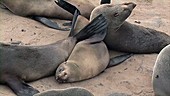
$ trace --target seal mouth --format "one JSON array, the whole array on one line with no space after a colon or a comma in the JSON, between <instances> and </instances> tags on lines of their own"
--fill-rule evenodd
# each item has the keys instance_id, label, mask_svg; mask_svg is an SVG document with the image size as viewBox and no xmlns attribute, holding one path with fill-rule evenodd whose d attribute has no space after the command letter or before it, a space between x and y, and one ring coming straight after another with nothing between
<instances>
[{"instance_id":1,"label":"seal mouth","mask_svg":"<svg viewBox=\"0 0 170 96\"><path fill-rule=\"evenodd\" d=\"M66 83L67 81L67 79L63 79L58 76L56 78L57 82L62 83Z\"/></svg>"},{"instance_id":2,"label":"seal mouth","mask_svg":"<svg viewBox=\"0 0 170 96\"><path fill-rule=\"evenodd\" d=\"M56 75L56 79L59 83L63 83L67 81L68 77L68 75L64 68L62 66L60 69L59 67L58 73Z\"/></svg>"}]
</instances>

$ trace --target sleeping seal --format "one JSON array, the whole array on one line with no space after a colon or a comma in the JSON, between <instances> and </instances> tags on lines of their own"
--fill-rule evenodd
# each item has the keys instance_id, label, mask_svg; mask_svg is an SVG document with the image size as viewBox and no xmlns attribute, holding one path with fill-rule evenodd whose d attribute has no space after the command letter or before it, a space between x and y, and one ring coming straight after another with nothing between
<instances>
[{"instance_id":1,"label":"sleeping seal","mask_svg":"<svg viewBox=\"0 0 170 96\"><path fill-rule=\"evenodd\" d=\"M68 12L64 10L58 6L53 2L56 0L1 0L0 2L5 6L12 12L18 15L23 16L41 16L57 18L62 19L69 20L67 19L71 20L73 15L72 15ZM84 17L89 18L90 16L91 11L96 7L91 3L90 2L92 1L88 0L66 0L70 3L74 5L79 9L81 13Z\"/></svg>"},{"instance_id":2,"label":"sleeping seal","mask_svg":"<svg viewBox=\"0 0 170 96\"><path fill-rule=\"evenodd\" d=\"M12 12L17 15L21 16L25 16L30 17L34 19L51 28L57 29L60 30L67 31L70 29L68 28L61 28L57 23L50 20L44 17L49 17L61 19L67 20L71 20L73 15L66 11L61 8L54 3L55 0L0 0L0 3L10 10ZM87 18L90 18L90 14L91 12L95 7L96 6L92 4L90 0L66 0L77 7L80 11L83 16Z\"/></svg>"},{"instance_id":3,"label":"sleeping seal","mask_svg":"<svg viewBox=\"0 0 170 96\"><path fill-rule=\"evenodd\" d=\"M153 74L152 79L153 87L155 95L156 96L169 96L170 94L170 43L169 45L162 49L158 56L157 57L153 70Z\"/></svg>"},{"instance_id":4,"label":"sleeping seal","mask_svg":"<svg viewBox=\"0 0 170 96\"><path fill-rule=\"evenodd\" d=\"M71 88L61 89L54 89L50 90L40 93L33 95L36 96L94 96L91 92L84 88L78 87L69 87Z\"/></svg>"},{"instance_id":5,"label":"sleeping seal","mask_svg":"<svg viewBox=\"0 0 170 96\"><path fill-rule=\"evenodd\" d=\"M60 65L57 69L56 74L56 80L59 82L74 82L88 79L93 77L99 74L103 71L105 70L108 65L111 66L111 64L109 64L109 55L108 50L103 40L105 38L107 30L102 30L104 31L99 34L93 35L93 36L78 43L77 43L69 57L67 61L61 64ZM60 0L60 2L57 2L58 5L67 10L71 13L70 9L76 9L76 7L70 4L63 0ZM126 56L123 56L117 59L115 58L112 60L111 61L112 65L117 65L115 64L121 63L116 61L126 60L127 58L128 57L124 58ZM82 27L83 29L83 25L77 24L77 25L75 28L74 32L78 32ZM77 23L82 22L83 22L84 19L80 16L82 18L78 18ZM118 23L117 26L119 26ZM60 4L62 3L63 5ZM88 25L88 22L87 23ZM77 27L79 28L76 28ZM122 58L124 59L121 59Z\"/></svg>"},{"instance_id":6,"label":"sleeping seal","mask_svg":"<svg viewBox=\"0 0 170 96\"><path fill-rule=\"evenodd\" d=\"M68 58L77 42L82 41L80 40L86 39L95 34L98 34L107 27L106 24L106 19L101 15L100 15L82 29L79 33L69 37L63 40L58 41L52 44L40 46L12 46L1 43L0 46L0 83L4 83L8 85L18 96L31 96L36 93L38 92L38 91L25 83L22 81L33 81L53 74L58 66ZM72 28L74 28L74 24L72 24Z\"/></svg>"},{"instance_id":7,"label":"sleeping seal","mask_svg":"<svg viewBox=\"0 0 170 96\"><path fill-rule=\"evenodd\" d=\"M137 53L149 53L160 52L160 50L170 43L170 36L169 36L166 34L152 29L139 26L126 22L125 20L124 24L120 19L124 20L128 17L124 16L126 15L122 16L124 14L128 14L130 15L133 9L136 5L133 3L126 3L117 5L108 4L104 4L97 7L92 11L90 19L91 20L100 14L103 14L107 20L108 24L108 31L105 39L104 40L104 41L109 49L111 49L119 51ZM118 27L114 25L116 24L115 23L119 22L120 20L122 24Z\"/></svg>"}]
</instances>

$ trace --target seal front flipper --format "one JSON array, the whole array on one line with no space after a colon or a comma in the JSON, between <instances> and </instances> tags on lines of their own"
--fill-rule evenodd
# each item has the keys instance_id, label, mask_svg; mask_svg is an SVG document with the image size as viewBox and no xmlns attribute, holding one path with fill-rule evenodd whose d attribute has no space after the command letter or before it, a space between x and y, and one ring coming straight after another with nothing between
<instances>
[{"instance_id":1,"label":"seal front flipper","mask_svg":"<svg viewBox=\"0 0 170 96\"><path fill-rule=\"evenodd\" d=\"M45 25L51 28L64 31L69 31L71 29L67 28L62 28L56 23L44 17L38 16L32 16L31 18L36 20Z\"/></svg>"},{"instance_id":2,"label":"seal front flipper","mask_svg":"<svg viewBox=\"0 0 170 96\"><path fill-rule=\"evenodd\" d=\"M5 82L13 91L16 95L17 93L17 96L32 96L37 93L38 93L40 92L29 85L25 83L25 82L14 76L9 75L5 75L7 76L4 76Z\"/></svg>"},{"instance_id":3,"label":"seal front flipper","mask_svg":"<svg viewBox=\"0 0 170 96\"><path fill-rule=\"evenodd\" d=\"M55 0L55 3L62 8L69 12L73 15L76 10L78 11L79 15L81 15L80 11L77 9L79 8L77 8L73 5L69 3L64 0L56 0L58 1Z\"/></svg>"},{"instance_id":4,"label":"seal front flipper","mask_svg":"<svg viewBox=\"0 0 170 96\"><path fill-rule=\"evenodd\" d=\"M86 39L98 33L104 32L102 31L107 28L107 24L108 25L105 17L101 14L99 15L94 19L87 25L78 33L73 36L74 37L79 41Z\"/></svg>"},{"instance_id":5,"label":"seal front flipper","mask_svg":"<svg viewBox=\"0 0 170 96\"><path fill-rule=\"evenodd\" d=\"M131 53L128 53L118 56L115 57L110 59L110 61L107 67L107 68L118 65L119 64L123 62L129 58L134 54Z\"/></svg>"}]
</instances>

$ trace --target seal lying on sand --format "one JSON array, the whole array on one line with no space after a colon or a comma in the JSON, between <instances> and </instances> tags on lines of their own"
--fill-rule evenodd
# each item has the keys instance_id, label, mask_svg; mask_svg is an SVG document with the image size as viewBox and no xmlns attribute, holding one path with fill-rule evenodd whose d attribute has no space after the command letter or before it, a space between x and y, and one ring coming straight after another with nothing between
<instances>
[{"instance_id":1,"label":"seal lying on sand","mask_svg":"<svg viewBox=\"0 0 170 96\"><path fill-rule=\"evenodd\" d=\"M0 71L0 83L6 83L17 95L22 96L31 96L39 91L26 84L22 81L33 81L41 78L47 76L52 75L55 71L58 66L68 58L77 42L86 39L95 34L98 34L107 27L106 23L106 19L101 15L99 15L99 16L82 29L79 33L69 37L66 39L58 41L55 43L47 45L41 46L10 46L1 43L0 46L0 66L1 64ZM74 26L71 27L74 28Z\"/></svg>"},{"instance_id":2,"label":"seal lying on sand","mask_svg":"<svg viewBox=\"0 0 170 96\"><path fill-rule=\"evenodd\" d=\"M103 71L105 70L108 65L111 66L111 64L109 64L109 55L108 50L106 46L102 40L105 38L106 34L106 30L102 30L104 31L99 34L97 34L76 44L76 45L74 48L67 61L61 64L60 65L57 69L56 73L56 77L57 81L62 82L72 82L79 81L91 78L97 75ZM69 9L76 9L76 7L70 4L63 0L60 0L60 2L56 2L58 5L67 10L71 13L74 11ZM84 25L78 24L77 25L75 28L74 32L78 32L82 27ZM84 22L80 20L84 20L80 15L80 18L78 18L77 23L82 22ZM128 58L124 58L123 56L118 59L120 60L125 60ZM113 60L118 61L118 60L114 58ZM115 63L119 64L117 63L119 62L114 62L114 66L115 64ZM119 24L118 24L114 26L119 26ZM129 14L125 14L123 15L127 15ZM122 58L124 59L119 59ZM112 61L111 63L113 63ZM87 23L88 25L88 22ZM77 27L79 28L76 28Z\"/></svg>"},{"instance_id":3,"label":"seal lying on sand","mask_svg":"<svg viewBox=\"0 0 170 96\"><path fill-rule=\"evenodd\" d=\"M155 95L156 96L169 96L170 94L170 43L169 45L162 49L158 56L157 57L153 70L153 74L152 79L153 87Z\"/></svg>"},{"instance_id":4,"label":"seal lying on sand","mask_svg":"<svg viewBox=\"0 0 170 96\"><path fill-rule=\"evenodd\" d=\"M56 0L1 0L0 3L4 5L6 7L12 12L15 14L22 16L30 16L35 19L48 26L49 27L56 29L61 30L67 31L69 29L67 28L63 28L59 27L59 25L43 17L49 17L62 19L67 20L71 20L73 15L72 15L68 12L64 10L58 6L53 2ZM87 18L90 18L90 14L91 12L95 7L96 6L91 3L91 0L66 0L77 7L80 11L83 16Z\"/></svg>"},{"instance_id":5,"label":"seal lying on sand","mask_svg":"<svg viewBox=\"0 0 170 96\"><path fill-rule=\"evenodd\" d=\"M59 90L57 89L50 90L40 93L33 95L35 96L95 96L93 94L86 89L85 88L77 87L70 87L72 88L60 89Z\"/></svg>"},{"instance_id":6,"label":"seal lying on sand","mask_svg":"<svg viewBox=\"0 0 170 96\"><path fill-rule=\"evenodd\" d=\"M136 5L133 3L126 3L122 4L116 5L115 6L111 4L104 4L97 7L92 11L90 19L91 20L100 14L103 14L107 20L108 24L108 31L106 37L104 41L109 49L126 52L141 53L152 53L156 52L156 53L160 52L160 50L170 43L170 36L164 33L151 29L136 25L129 23L125 21L124 24L121 20L122 23L119 27L115 26L115 23L120 22L119 18L120 19L122 18L127 19L124 17L122 17L122 14L126 14L128 13L130 15L132 11L132 10ZM127 6L128 4L128 8Z\"/></svg>"}]
</instances>

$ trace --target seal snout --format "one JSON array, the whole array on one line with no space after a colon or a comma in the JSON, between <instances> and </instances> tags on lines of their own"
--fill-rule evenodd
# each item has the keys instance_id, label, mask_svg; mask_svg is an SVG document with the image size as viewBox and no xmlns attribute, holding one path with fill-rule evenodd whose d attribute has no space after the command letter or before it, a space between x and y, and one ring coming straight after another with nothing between
<instances>
[{"instance_id":1,"label":"seal snout","mask_svg":"<svg viewBox=\"0 0 170 96\"><path fill-rule=\"evenodd\" d=\"M56 73L57 73L56 76L56 80L61 83L64 82L66 82L68 77L68 75L64 67L60 66L62 67L59 67Z\"/></svg>"},{"instance_id":2,"label":"seal snout","mask_svg":"<svg viewBox=\"0 0 170 96\"><path fill-rule=\"evenodd\" d=\"M136 6L136 4L132 2L127 2L129 3L124 3L122 4L128 7L126 8L130 8L128 9L133 10Z\"/></svg>"}]
</instances>

